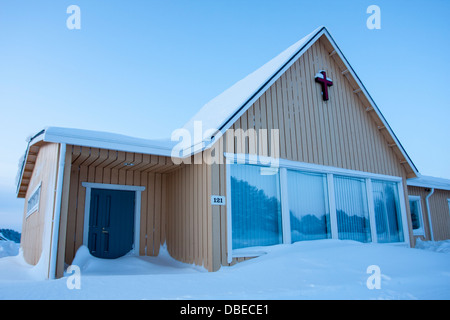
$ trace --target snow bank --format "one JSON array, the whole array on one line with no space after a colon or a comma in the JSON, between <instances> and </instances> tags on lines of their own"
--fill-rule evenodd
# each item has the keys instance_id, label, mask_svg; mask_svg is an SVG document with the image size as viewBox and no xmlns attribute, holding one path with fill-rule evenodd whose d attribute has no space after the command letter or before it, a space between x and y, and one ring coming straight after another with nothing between
<instances>
[{"instance_id":1,"label":"snow bank","mask_svg":"<svg viewBox=\"0 0 450 320\"><path fill-rule=\"evenodd\" d=\"M450 253L450 240L438 241L423 241L419 238L417 239L416 240L416 244L415 248L444 253Z\"/></svg>"},{"instance_id":2,"label":"snow bank","mask_svg":"<svg viewBox=\"0 0 450 320\"><path fill-rule=\"evenodd\" d=\"M131 253L116 259L102 259L92 256L86 246L81 246L78 250L72 264L78 266L84 275L95 276L101 276L138 275L161 274L172 274L206 272L202 267L186 264L173 259L168 252L165 246L160 248L159 257L137 256Z\"/></svg>"},{"instance_id":3,"label":"snow bank","mask_svg":"<svg viewBox=\"0 0 450 320\"><path fill-rule=\"evenodd\" d=\"M102 260L91 256L85 247L80 248L73 263L79 263L81 289L68 289L67 282L73 274L66 274L64 278L56 280L38 281L31 279L32 269L15 257L0 258L0 299L188 299L242 300L261 299L269 300L284 299L292 300L309 299L450 299L450 255L436 252L383 244L365 244L347 240L318 240L263 248L266 253L260 257L242 262L230 267L222 267L218 272L210 273L201 268L179 262L170 257L164 247L159 257L140 257L129 255L113 260ZM380 289L369 289L367 284L372 276L378 276L380 281ZM376 266L380 272L376 275L367 269L371 266Z\"/></svg>"},{"instance_id":4,"label":"snow bank","mask_svg":"<svg viewBox=\"0 0 450 320\"><path fill-rule=\"evenodd\" d=\"M6 240L8 241L0 241L0 258L6 257L9 256L14 256L18 255L19 251L20 244L17 243L12 241Z\"/></svg>"}]
</instances>

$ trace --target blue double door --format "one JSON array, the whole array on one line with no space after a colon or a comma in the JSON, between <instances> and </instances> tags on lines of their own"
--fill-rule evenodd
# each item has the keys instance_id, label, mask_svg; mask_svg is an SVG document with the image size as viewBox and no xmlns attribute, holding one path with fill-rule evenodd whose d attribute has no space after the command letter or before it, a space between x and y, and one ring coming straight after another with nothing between
<instances>
[{"instance_id":1,"label":"blue double door","mask_svg":"<svg viewBox=\"0 0 450 320\"><path fill-rule=\"evenodd\" d=\"M91 189L88 242L89 251L93 256L108 259L112 259L121 257L133 249L134 237L135 191L129 191L102 189Z\"/></svg>"}]
</instances>

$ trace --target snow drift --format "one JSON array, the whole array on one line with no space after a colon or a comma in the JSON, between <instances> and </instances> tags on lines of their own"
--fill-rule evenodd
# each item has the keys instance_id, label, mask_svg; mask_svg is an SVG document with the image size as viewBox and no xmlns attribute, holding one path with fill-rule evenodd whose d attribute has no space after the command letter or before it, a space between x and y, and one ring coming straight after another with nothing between
<instances>
[{"instance_id":1,"label":"snow drift","mask_svg":"<svg viewBox=\"0 0 450 320\"><path fill-rule=\"evenodd\" d=\"M23 262L20 255L0 259L0 299L187 299L242 300L263 299L267 300L286 299L290 300L307 299L450 299L450 254L383 244L367 244L346 240L317 240L300 242L294 244L260 248L265 254L257 258L242 262L230 267L222 267L218 272L212 273L207 272L202 268L175 261L163 247L158 257L141 257L129 255L113 260L103 260L91 256L85 247L80 248L74 261L78 265L80 272L80 289L69 289L67 283L74 274L66 274L64 278L56 280L35 280L32 267ZM370 289L367 284L370 277L377 276L370 271L369 266L377 266L380 272L379 277L380 289ZM448 242L443 242L442 246L447 246Z\"/></svg>"}]
</instances>

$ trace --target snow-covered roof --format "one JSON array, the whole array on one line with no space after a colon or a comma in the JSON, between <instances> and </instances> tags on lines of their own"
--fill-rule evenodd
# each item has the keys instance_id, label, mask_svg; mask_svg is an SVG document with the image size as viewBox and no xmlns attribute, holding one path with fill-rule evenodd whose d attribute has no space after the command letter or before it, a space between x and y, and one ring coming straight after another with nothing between
<instances>
[{"instance_id":1,"label":"snow-covered roof","mask_svg":"<svg viewBox=\"0 0 450 320\"><path fill-rule=\"evenodd\" d=\"M322 36L326 38L347 70L353 81L359 88L376 114L377 120L387 131L393 142L393 147L398 148L398 153L403 157L411 176L419 175L418 171L373 100L325 27L319 27L255 71L244 78L207 103L182 127L189 132L191 139L183 139L184 146L179 141L163 140L153 140L136 138L119 134L77 129L54 127L47 127L34 137L28 146L39 141L62 143L132 152L165 156L170 156L175 145L182 150L181 156L189 156L212 146L217 140L298 58ZM202 127L202 132L208 131L212 134L205 138L194 133L194 128L199 122Z\"/></svg>"},{"instance_id":2,"label":"snow-covered roof","mask_svg":"<svg viewBox=\"0 0 450 320\"><path fill-rule=\"evenodd\" d=\"M294 44L274 58L206 104L185 124L184 129L188 130L194 138L191 145L184 145L183 155L188 156L207 148L210 148L225 132L294 62L310 47L320 38L324 36L333 48L335 54L346 68L354 83L360 90L371 107L375 112L379 122L387 131L390 138L393 142L392 146L398 150L397 154L401 154L401 162L405 162L407 166L408 176L417 176L419 172L394 133L379 109L328 31L323 25ZM213 130L210 132L216 132L206 138L198 136L199 140L195 140L196 135L192 133L195 122L200 122L204 130Z\"/></svg>"},{"instance_id":3,"label":"snow-covered roof","mask_svg":"<svg viewBox=\"0 0 450 320\"><path fill-rule=\"evenodd\" d=\"M444 190L450 190L450 179L438 178L439 177L426 176L420 175L419 177L415 178L407 179L407 185L409 186L413 186L429 188L434 188Z\"/></svg>"},{"instance_id":4,"label":"snow-covered roof","mask_svg":"<svg viewBox=\"0 0 450 320\"><path fill-rule=\"evenodd\" d=\"M106 132L79 129L56 127L47 127L29 139L25 154L19 166L18 172L16 180L17 185L16 194L24 198L28 183L26 178L23 186L23 177L26 165L31 151L36 152L36 150L31 150L43 142L62 143L80 146L90 147L137 153L149 154L163 156L171 156L171 152L177 142L169 139L162 139L156 140L137 138L119 134Z\"/></svg>"},{"instance_id":5,"label":"snow-covered roof","mask_svg":"<svg viewBox=\"0 0 450 320\"><path fill-rule=\"evenodd\" d=\"M319 32L325 28L321 26L291 46L274 58L255 71L244 78L207 103L182 127L193 134L194 122L197 121L201 122L204 130L214 129L217 131L225 131L245 110L245 106L250 106L259 97L258 93L264 93L263 89L274 82L283 72L282 71L294 58L300 54L307 44L312 44L314 38L318 38ZM203 141L194 141L193 145L201 143ZM195 135L191 134L192 138ZM192 146L185 146L189 148Z\"/></svg>"},{"instance_id":6,"label":"snow-covered roof","mask_svg":"<svg viewBox=\"0 0 450 320\"><path fill-rule=\"evenodd\" d=\"M47 142L63 143L75 145L92 147L115 150L128 152L132 152L165 156L170 156L172 148L174 147L177 142L169 139L164 139L156 140L137 138L119 134L106 132L79 129L56 127L46 127L40 134L37 138Z\"/></svg>"}]
</instances>

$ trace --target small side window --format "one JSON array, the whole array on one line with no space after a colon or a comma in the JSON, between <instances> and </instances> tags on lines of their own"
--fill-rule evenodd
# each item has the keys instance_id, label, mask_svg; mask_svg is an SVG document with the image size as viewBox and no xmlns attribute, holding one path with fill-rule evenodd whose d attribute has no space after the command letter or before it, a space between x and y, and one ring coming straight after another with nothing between
<instances>
[{"instance_id":1,"label":"small side window","mask_svg":"<svg viewBox=\"0 0 450 320\"><path fill-rule=\"evenodd\" d=\"M422 212L420 197L416 196L409 196L409 201L411 213L413 232L414 235L425 235L424 230Z\"/></svg>"},{"instance_id":2,"label":"small side window","mask_svg":"<svg viewBox=\"0 0 450 320\"><path fill-rule=\"evenodd\" d=\"M39 206L41 189L41 184L39 184L39 185L33 192L28 199L27 204L27 212L26 217L28 217L33 213L39 210Z\"/></svg>"}]
</instances>

